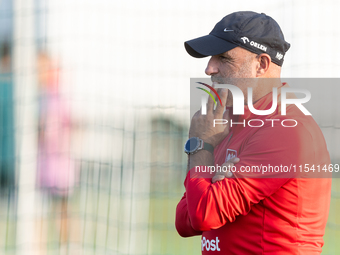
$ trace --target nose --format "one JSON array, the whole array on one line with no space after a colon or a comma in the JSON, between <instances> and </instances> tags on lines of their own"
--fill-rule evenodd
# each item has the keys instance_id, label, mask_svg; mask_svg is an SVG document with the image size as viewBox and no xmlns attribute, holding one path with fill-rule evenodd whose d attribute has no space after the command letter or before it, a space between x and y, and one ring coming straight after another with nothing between
<instances>
[{"instance_id":1,"label":"nose","mask_svg":"<svg viewBox=\"0 0 340 255\"><path fill-rule=\"evenodd\" d=\"M215 74L218 73L218 68L216 58L216 56L212 56L209 61L205 70L205 73L210 76Z\"/></svg>"}]
</instances>

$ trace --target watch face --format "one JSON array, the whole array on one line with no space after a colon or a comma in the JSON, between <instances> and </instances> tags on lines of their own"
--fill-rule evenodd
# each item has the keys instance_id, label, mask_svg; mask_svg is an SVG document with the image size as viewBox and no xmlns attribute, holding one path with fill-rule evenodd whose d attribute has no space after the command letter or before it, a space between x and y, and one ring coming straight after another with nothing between
<instances>
[{"instance_id":1,"label":"watch face","mask_svg":"<svg viewBox=\"0 0 340 255\"><path fill-rule=\"evenodd\" d=\"M189 139L185 145L185 151L190 153L191 152L195 151L198 147L199 146L199 142L197 138L195 137L193 137Z\"/></svg>"}]
</instances>

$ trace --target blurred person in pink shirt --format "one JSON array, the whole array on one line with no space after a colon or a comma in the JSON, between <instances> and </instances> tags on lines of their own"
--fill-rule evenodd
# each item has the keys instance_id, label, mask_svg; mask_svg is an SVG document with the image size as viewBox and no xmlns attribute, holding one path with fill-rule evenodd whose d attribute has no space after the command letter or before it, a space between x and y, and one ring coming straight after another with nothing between
<instances>
[{"instance_id":1,"label":"blurred person in pink shirt","mask_svg":"<svg viewBox=\"0 0 340 255\"><path fill-rule=\"evenodd\" d=\"M58 228L60 228L60 244L68 242L68 221L67 210L68 206L67 201L68 196L73 192L76 177L74 163L70 158L70 133L71 129L70 112L69 108L63 100L59 90L59 69L55 67L52 60L46 53L43 52L38 54L37 65L37 70L39 87L40 91L39 96L39 119L38 156L38 184L42 190L46 192L48 198L52 203L52 209L57 215L60 214L60 222L56 216Z\"/></svg>"}]
</instances>

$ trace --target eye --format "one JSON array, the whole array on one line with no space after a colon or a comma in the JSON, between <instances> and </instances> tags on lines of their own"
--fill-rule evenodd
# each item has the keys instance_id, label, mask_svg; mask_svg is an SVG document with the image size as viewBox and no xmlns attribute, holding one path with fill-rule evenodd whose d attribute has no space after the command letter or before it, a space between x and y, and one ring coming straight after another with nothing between
<instances>
[{"instance_id":1,"label":"eye","mask_svg":"<svg viewBox=\"0 0 340 255\"><path fill-rule=\"evenodd\" d=\"M219 60L222 62L230 62L230 58L228 58L224 56L220 55L222 56L219 56Z\"/></svg>"}]
</instances>

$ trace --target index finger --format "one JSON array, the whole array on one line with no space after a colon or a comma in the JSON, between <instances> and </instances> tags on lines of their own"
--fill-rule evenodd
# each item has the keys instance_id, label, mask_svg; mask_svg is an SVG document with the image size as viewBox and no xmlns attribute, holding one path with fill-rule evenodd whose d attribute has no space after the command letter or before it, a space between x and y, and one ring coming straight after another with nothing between
<instances>
[{"instance_id":1,"label":"index finger","mask_svg":"<svg viewBox=\"0 0 340 255\"><path fill-rule=\"evenodd\" d=\"M228 95L229 90L227 89L219 89L219 95L221 100L223 104L222 106L221 103L217 103L216 112L215 111L216 115L217 115L221 117L223 116L223 114L226 104L226 102Z\"/></svg>"}]
</instances>

